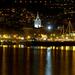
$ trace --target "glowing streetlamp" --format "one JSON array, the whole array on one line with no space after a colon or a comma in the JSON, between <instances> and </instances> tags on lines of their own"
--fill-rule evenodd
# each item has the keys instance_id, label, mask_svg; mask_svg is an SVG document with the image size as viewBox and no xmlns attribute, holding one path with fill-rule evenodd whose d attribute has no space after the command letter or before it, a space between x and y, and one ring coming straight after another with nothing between
<instances>
[{"instance_id":1,"label":"glowing streetlamp","mask_svg":"<svg viewBox=\"0 0 75 75\"><path fill-rule=\"evenodd\" d=\"M47 29L50 30L53 28L50 26L48 26Z\"/></svg>"}]
</instances>

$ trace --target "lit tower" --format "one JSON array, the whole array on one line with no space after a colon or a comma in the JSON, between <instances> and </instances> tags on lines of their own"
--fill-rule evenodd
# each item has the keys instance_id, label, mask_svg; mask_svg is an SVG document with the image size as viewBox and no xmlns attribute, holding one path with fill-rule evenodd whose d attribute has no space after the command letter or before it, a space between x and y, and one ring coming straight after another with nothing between
<instances>
[{"instance_id":1,"label":"lit tower","mask_svg":"<svg viewBox=\"0 0 75 75\"><path fill-rule=\"evenodd\" d=\"M73 30L72 24L70 20L69 20L66 32L69 34L71 34Z\"/></svg>"},{"instance_id":2,"label":"lit tower","mask_svg":"<svg viewBox=\"0 0 75 75\"><path fill-rule=\"evenodd\" d=\"M73 38L73 29L71 21L69 19L69 22L67 28L66 33L68 33L68 37L71 38Z\"/></svg>"},{"instance_id":3,"label":"lit tower","mask_svg":"<svg viewBox=\"0 0 75 75\"><path fill-rule=\"evenodd\" d=\"M37 13L36 19L34 21L34 27L36 28L40 28L41 26L41 19L39 18L39 14Z\"/></svg>"}]
</instances>

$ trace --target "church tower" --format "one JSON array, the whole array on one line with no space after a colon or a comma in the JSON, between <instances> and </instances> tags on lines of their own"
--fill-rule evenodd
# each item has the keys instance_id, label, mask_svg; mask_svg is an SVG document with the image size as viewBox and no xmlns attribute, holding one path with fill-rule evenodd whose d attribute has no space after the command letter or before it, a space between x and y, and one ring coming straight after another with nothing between
<instances>
[{"instance_id":1,"label":"church tower","mask_svg":"<svg viewBox=\"0 0 75 75\"><path fill-rule=\"evenodd\" d=\"M41 19L39 18L39 14L37 13L36 19L34 21L34 27L36 28L40 28L41 26Z\"/></svg>"}]
</instances>

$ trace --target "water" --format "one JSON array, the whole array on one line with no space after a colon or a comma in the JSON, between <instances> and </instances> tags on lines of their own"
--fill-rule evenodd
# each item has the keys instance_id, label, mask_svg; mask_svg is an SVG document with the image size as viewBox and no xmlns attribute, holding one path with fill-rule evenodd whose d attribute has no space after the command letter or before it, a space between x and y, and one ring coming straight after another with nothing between
<instances>
[{"instance_id":1,"label":"water","mask_svg":"<svg viewBox=\"0 0 75 75\"><path fill-rule=\"evenodd\" d=\"M75 75L75 53L74 49L75 51L75 46L68 46L54 47L56 46L50 47L27 47L23 45L16 45L18 46L14 45L10 46L11 45L7 46L9 45L3 45L1 46L0 47L0 75Z\"/></svg>"}]
</instances>

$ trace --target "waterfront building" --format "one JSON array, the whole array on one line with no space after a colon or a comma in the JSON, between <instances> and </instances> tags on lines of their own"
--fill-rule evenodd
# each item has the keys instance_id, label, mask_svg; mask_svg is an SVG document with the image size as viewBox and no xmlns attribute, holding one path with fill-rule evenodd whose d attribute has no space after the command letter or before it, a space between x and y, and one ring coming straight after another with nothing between
<instances>
[{"instance_id":1,"label":"waterfront building","mask_svg":"<svg viewBox=\"0 0 75 75\"><path fill-rule=\"evenodd\" d=\"M37 13L36 19L34 21L34 27L36 28L40 28L41 26L41 19L39 18L39 14Z\"/></svg>"}]
</instances>

